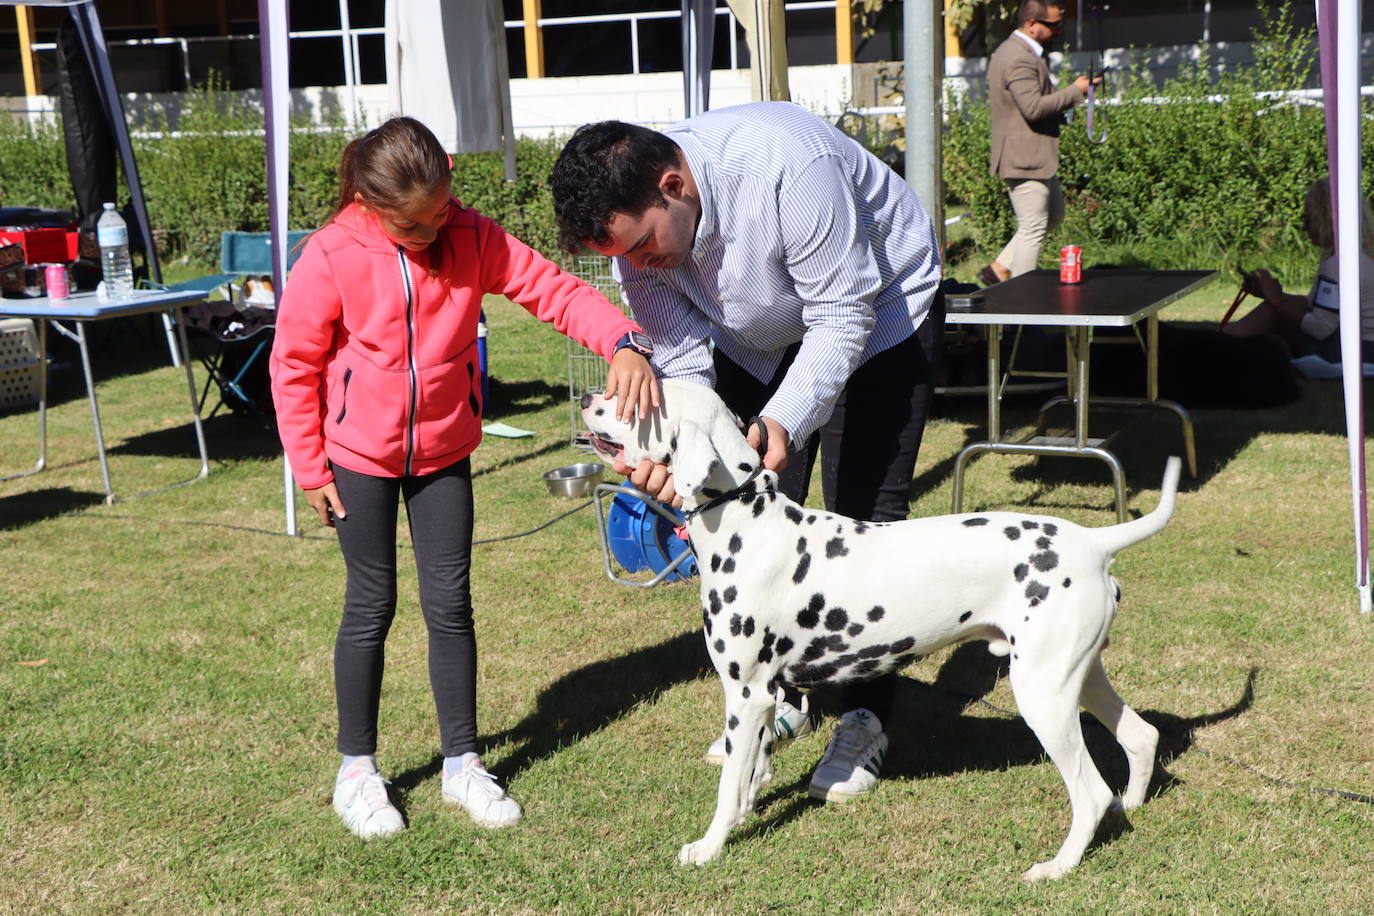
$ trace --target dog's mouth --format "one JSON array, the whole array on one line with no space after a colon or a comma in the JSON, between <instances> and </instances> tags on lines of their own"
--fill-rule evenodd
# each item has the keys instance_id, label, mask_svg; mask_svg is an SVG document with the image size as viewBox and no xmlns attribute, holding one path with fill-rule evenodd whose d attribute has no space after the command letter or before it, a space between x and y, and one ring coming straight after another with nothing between
<instances>
[{"instance_id":1,"label":"dog's mouth","mask_svg":"<svg viewBox=\"0 0 1374 916\"><path fill-rule=\"evenodd\" d=\"M624 450L622 445L611 438L601 433L589 432L587 436L589 442L596 453L603 458L612 459L619 459L623 454Z\"/></svg>"}]
</instances>

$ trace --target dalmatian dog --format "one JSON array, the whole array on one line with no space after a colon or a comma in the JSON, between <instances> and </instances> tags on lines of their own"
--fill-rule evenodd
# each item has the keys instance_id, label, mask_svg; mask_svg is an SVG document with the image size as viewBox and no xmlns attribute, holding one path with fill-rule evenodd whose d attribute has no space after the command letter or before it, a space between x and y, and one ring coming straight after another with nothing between
<instances>
[{"instance_id":1,"label":"dalmatian dog","mask_svg":"<svg viewBox=\"0 0 1374 916\"><path fill-rule=\"evenodd\" d=\"M764 470L736 420L713 390L671 378L662 382L662 407L646 419L617 420L613 399L584 395L581 411L599 456L636 466L643 458L670 464L699 568L704 631L709 654L724 686L727 744L714 817L702 838L681 848L680 864L704 864L720 854L729 831L748 817L771 774L773 695L780 682L803 688L881 676L951 643L985 639L993 655L1010 656L1010 681L1019 711L1059 770L1073 807L1071 827L1056 856L1023 872L1026 881L1059 878L1077 865L1107 810L1142 805L1154 767L1158 732L1120 699L1109 682L1100 659L1121 591L1109 571L1115 553L1162 530L1173 511L1179 473L1177 456L1167 461L1160 503L1152 513L1120 525L1089 529L1056 518L1017 512L982 512L881 523L865 522L799 506L779 492L776 473ZM1083 741L1078 710L1081 705L1113 732L1129 761L1126 791L1117 798L1100 775Z\"/></svg>"}]
</instances>

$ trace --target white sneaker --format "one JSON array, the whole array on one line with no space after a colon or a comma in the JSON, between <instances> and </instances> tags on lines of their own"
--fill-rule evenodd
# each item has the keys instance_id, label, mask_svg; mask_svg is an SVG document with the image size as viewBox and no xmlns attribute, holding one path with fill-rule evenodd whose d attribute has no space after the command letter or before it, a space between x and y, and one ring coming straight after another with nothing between
<instances>
[{"instance_id":1,"label":"white sneaker","mask_svg":"<svg viewBox=\"0 0 1374 916\"><path fill-rule=\"evenodd\" d=\"M772 732L775 739L774 752L792 741L806 736L814 732L814 724L809 714L809 700L806 694L802 694L801 707L795 707L784 700L781 688L775 694L776 707ZM709 748L706 754L706 761L717 766L724 763L727 733L723 732Z\"/></svg>"},{"instance_id":2,"label":"white sneaker","mask_svg":"<svg viewBox=\"0 0 1374 916\"><path fill-rule=\"evenodd\" d=\"M857 709L844 714L834 729L831 740L824 755L813 773L809 790L810 797L826 801L842 802L849 801L867 792L877 784L881 765L888 747L888 740L877 717L865 709Z\"/></svg>"},{"instance_id":3,"label":"white sneaker","mask_svg":"<svg viewBox=\"0 0 1374 916\"><path fill-rule=\"evenodd\" d=\"M333 795L333 807L351 832L363 839L387 836L405 829L405 823L399 811L391 804L387 790L388 781L381 776L370 762L364 760L356 762L337 777Z\"/></svg>"},{"instance_id":4,"label":"white sneaker","mask_svg":"<svg viewBox=\"0 0 1374 916\"><path fill-rule=\"evenodd\" d=\"M461 767L451 775L444 775L442 779L442 795L445 801L461 805L478 825L494 828L512 826L520 820L522 812L520 807L501 787L494 776L484 768L478 755L472 751L463 755Z\"/></svg>"}]
</instances>

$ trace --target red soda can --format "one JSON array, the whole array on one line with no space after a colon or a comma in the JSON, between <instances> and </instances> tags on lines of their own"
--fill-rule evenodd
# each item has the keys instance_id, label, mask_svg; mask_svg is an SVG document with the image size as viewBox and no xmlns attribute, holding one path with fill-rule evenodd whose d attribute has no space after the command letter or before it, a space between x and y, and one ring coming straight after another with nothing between
<instances>
[{"instance_id":1,"label":"red soda can","mask_svg":"<svg viewBox=\"0 0 1374 916\"><path fill-rule=\"evenodd\" d=\"M1080 283L1082 278L1082 250L1080 246L1070 245L1062 247L1060 254L1060 283L1071 284Z\"/></svg>"},{"instance_id":2,"label":"red soda can","mask_svg":"<svg viewBox=\"0 0 1374 916\"><path fill-rule=\"evenodd\" d=\"M64 264L56 263L46 264L45 271L45 282L48 299L67 299L70 293L67 270Z\"/></svg>"}]
</instances>

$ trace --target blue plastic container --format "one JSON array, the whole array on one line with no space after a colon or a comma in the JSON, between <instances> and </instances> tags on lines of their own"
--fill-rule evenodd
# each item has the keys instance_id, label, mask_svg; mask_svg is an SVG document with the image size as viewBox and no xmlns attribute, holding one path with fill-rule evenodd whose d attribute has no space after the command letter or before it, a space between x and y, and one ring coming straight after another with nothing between
<instances>
[{"instance_id":1,"label":"blue plastic container","mask_svg":"<svg viewBox=\"0 0 1374 916\"><path fill-rule=\"evenodd\" d=\"M697 573L697 565L687 542L676 535L673 524L651 508L647 500L621 493L613 498L607 514L607 537L612 554L618 563L628 572L652 571L656 576L683 553L689 554L674 571L664 578L664 582L693 578ZM679 525L683 523L681 512L670 508Z\"/></svg>"}]
</instances>

